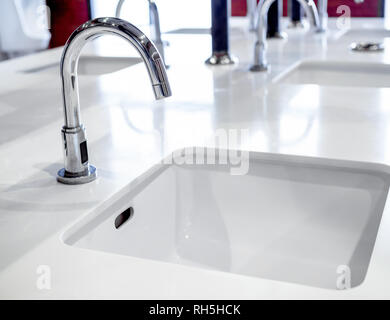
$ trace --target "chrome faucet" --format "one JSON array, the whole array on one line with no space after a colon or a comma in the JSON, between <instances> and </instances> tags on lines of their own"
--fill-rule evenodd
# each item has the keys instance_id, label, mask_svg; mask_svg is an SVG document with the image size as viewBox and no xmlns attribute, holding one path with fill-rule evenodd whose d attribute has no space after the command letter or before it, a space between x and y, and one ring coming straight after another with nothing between
<instances>
[{"instance_id":1,"label":"chrome faucet","mask_svg":"<svg viewBox=\"0 0 390 320\"><path fill-rule=\"evenodd\" d=\"M255 72L264 71L268 70L268 66L266 54L267 44L266 40L267 32L267 21L268 11L270 7L275 0L264 0L258 3L257 10L257 17L258 21L257 28L257 40L255 46L254 63L250 69L251 71ZM310 17L311 25L317 30L319 26L319 20L317 8L313 0L298 0L301 5L305 8L306 14Z\"/></svg>"},{"instance_id":2,"label":"chrome faucet","mask_svg":"<svg viewBox=\"0 0 390 320\"><path fill-rule=\"evenodd\" d=\"M318 0L317 6L318 4L319 23L318 31L321 32L325 32L327 28L328 18L327 8L328 6L328 0Z\"/></svg>"},{"instance_id":3,"label":"chrome faucet","mask_svg":"<svg viewBox=\"0 0 390 320\"><path fill-rule=\"evenodd\" d=\"M85 45L91 40L103 35L116 35L128 41L138 52L142 58L147 68L156 99L160 99L172 95L163 60L153 43L137 28L133 25L120 19L114 18L98 18L87 22L82 25L72 33L66 44L62 55L60 69L62 81L62 88L65 123L62 130L65 164L64 168L59 171L57 177L57 181L67 184L80 184L92 181L96 178L96 168L88 163L87 141L84 127L81 122L80 113L78 82L77 70L80 53Z\"/></svg>"},{"instance_id":4,"label":"chrome faucet","mask_svg":"<svg viewBox=\"0 0 390 320\"><path fill-rule=\"evenodd\" d=\"M162 41L160 23L158 8L154 0L148 0L149 6L149 17L150 25L152 26L151 35L152 40L160 53L165 63L165 61L164 42ZM120 18L122 7L125 0L119 0L119 1L116 8L116 18Z\"/></svg>"},{"instance_id":5,"label":"chrome faucet","mask_svg":"<svg viewBox=\"0 0 390 320\"><path fill-rule=\"evenodd\" d=\"M257 0L247 0L247 14L249 17L249 30L251 31L255 31L256 29L256 14Z\"/></svg>"}]
</instances>

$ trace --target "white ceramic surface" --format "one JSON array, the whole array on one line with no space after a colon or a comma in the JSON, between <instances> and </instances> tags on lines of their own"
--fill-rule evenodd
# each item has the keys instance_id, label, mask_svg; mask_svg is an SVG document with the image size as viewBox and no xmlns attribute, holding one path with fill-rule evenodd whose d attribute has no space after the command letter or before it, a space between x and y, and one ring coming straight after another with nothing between
<instances>
[{"instance_id":1,"label":"white ceramic surface","mask_svg":"<svg viewBox=\"0 0 390 320\"><path fill-rule=\"evenodd\" d=\"M291 70L274 79L275 83L279 82L289 84L313 84L322 86L345 87L361 87L384 88L390 87L390 80L388 76L390 69L390 65L388 64L354 62L340 61L303 61L296 66Z\"/></svg>"},{"instance_id":2,"label":"white ceramic surface","mask_svg":"<svg viewBox=\"0 0 390 320\"><path fill-rule=\"evenodd\" d=\"M258 277L298 283L337 290L338 269L346 265L350 270L352 287L360 285L365 278L388 192L390 177L388 168L363 163L252 153L249 159L249 173L244 175L230 175L230 165L166 165L155 167L145 174L145 178L117 201L110 201L65 233L64 242L78 247L173 263ZM129 208L133 209L133 216L116 230L115 224L116 217Z\"/></svg>"}]
</instances>

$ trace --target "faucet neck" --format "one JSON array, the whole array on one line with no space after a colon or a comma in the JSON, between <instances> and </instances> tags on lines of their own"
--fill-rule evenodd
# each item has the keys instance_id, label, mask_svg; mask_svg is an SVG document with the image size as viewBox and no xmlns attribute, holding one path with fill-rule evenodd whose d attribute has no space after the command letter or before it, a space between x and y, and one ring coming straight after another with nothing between
<instances>
[{"instance_id":1,"label":"faucet neck","mask_svg":"<svg viewBox=\"0 0 390 320\"><path fill-rule=\"evenodd\" d=\"M119 0L116 8L115 16L116 18L120 18L121 14L122 7L125 0Z\"/></svg>"},{"instance_id":2,"label":"faucet neck","mask_svg":"<svg viewBox=\"0 0 390 320\"><path fill-rule=\"evenodd\" d=\"M318 10L314 0L298 0L298 1L304 9L309 19L310 23L312 29L318 30L320 26L320 22L319 17ZM323 4L324 3L328 1L323 0Z\"/></svg>"},{"instance_id":3,"label":"faucet neck","mask_svg":"<svg viewBox=\"0 0 390 320\"><path fill-rule=\"evenodd\" d=\"M325 31L327 27L328 14L327 11L328 4L328 0L318 0L318 6L319 24L319 31Z\"/></svg>"},{"instance_id":4,"label":"faucet neck","mask_svg":"<svg viewBox=\"0 0 390 320\"><path fill-rule=\"evenodd\" d=\"M257 20L258 18L257 27L257 37L258 41L262 44L266 43L267 30L268 26L268 13L271 6L276 0L264 0L259 3L259 4L257 8Z\"/></svg>"},{"instance_id":5,"label":"faucet neck","mask_svg":"<svg viewBox=\"0 0 390 320\"><path fill-rule=\"evenodd\" d=\"M247 0L247 15L249 15L249 25L250 23L249 30L251 31L255 31L256 29L256 16L257 0Z\"/></svg>"},{"instance_id":6,"label":"faucet neck","mask_svg":"<svg viewBox=\"0 0 390 320\"><path fill-rule=\"evenodd\" d=\"M156 4L153 0L149 0L149 12L150 24L152 27L152 38L155 43L162 43L161 36L160 22L158 9Z\"/></svg>"},{"instance_id":7,"label":"faucet neck","mask_svg":"<svg viewBox=\"0 0 390 320\"><path fill-rule=\"evenodd\" d=\"M133 25L120 19L112 18L99 18L87 22L74 31L66 43L61 60L61 74L63 89L63 97L65 117L65 126L72 128L80 126L79 94L77 70L80 54L85 45L90 41L105 34L116 35L128 41L138 52L142 58L147 68L154 91L157 99L171 94L166 75L164 64L161 57L153 43L137 28Z\"/></svg>"}]
</instances>

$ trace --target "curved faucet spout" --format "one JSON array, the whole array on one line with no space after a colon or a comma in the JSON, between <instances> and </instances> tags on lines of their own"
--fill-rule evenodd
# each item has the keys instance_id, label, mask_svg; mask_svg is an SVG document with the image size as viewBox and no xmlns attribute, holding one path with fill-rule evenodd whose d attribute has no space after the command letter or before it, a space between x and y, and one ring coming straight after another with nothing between
<instances>
[{"instance_id":1,"label":"curved faucet spout","mask_svg":"<svg viewBox=\"0 0 390 320\"><path fill-rule=\"evenodd\" d=\"M65 123L62 131L64 141L65 155L65 167L59 172L58 181L72 184L89 182L91 167L88 163L88 155L84 128L81 123L79 98L78 79L77 71L80 54L85 45L91 40L103 35L116 35L128 41L138 52L142 58L149 74L152 86L156 99L160 99L172 95L163 60L155 46L140 30L133 25L120 19L114 18L99 18L87 22L74 31L68 40L66 44L62 55L60 69L62 81L62 87L64 110Z\"/></svg>"},{"instance_id":2,"label":"curved faucet spout","mask_svg":"<svg viewBox=\"0 0 390 320\"><path fill-rule=\"evenodd\" d=\"M320 27L320 23L318 10L314 0L298 0L298 1L304 9L305 12L309 19L312 29L316 30Z\"/></svg>"},{"instance_id":3,"label":"curved faucet spout","mask_svg":"<svg viewBox=\"0 0 390 320\"><path fill-rule=\"evenodd\" d=\"M250 70L255 72L260 71L264 71L268 69L268 65L266 55L266 49L267 45L266 41L267 31L267 22L268 12L271 5L277 0L261 0L257 7L257 39L255 46L255 51L254 64ZM319 24L319 18L317 8L313 0L297 0L303 6L310 21L312 27L318 30Z\"/></svg>"},{"instance_id":4,"label":"curved faucet spout","mask_svg":"<svg viewBox=\"0 0 390 320\"><path fill-rule=\"evenodd\" d=\"M77 70L80 53L83 48L89 41L105 34L116 35L128 41L131 45L135 47L142 58L147 68L149 74L156 98L158 99L169 96L171 93L164 65L161 57L158 51L152 42L137 28L133 25L120 19L114 18L99 18L85 23L75 30L68 40L63 52L61 63L61 73L63 88L63 93L65 117L65 127L75 127L80 126L79 98Z\"/></svg>"},{"instance_id":5,"label":"curved faucet spout","mask_svg":"<svg viewBox=\"0 0 390 320\"><path fill-rule=\"evenodd\" d=\"M255 31L256 29L256 14L257 0L247 0L247 16L249 16L249 30L251 31Z\"/></svg>"}]
</instances>

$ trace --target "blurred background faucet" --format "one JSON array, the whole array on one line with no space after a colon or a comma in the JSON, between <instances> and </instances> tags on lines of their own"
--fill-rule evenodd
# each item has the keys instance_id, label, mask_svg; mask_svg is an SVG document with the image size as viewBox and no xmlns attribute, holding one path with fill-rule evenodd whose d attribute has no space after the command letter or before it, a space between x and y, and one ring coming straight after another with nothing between
<instances>
[{"instance_id":1,"label":"blurred background faucet","mask_svg":"<svg viewBox=\"0 0 390 320\"><path fill-rule=\"evenodd\" d=\"M318 0L317 6L318 5L319 24L318 31L321 32L325 32L327 28L328 22L328 14L327 10L328 6L328 0Z\"/></svg>"},{"instance_id":2,"label":"blurred background faucet","mask_svg":"<svg viewBox=\"0 0 390 320\"><path fill-rule=\"evenodd\" d=\"M257 0L247 0L247 15L249 18L249 30L251 31L255 31L256 29L256 16Z\"/></svg>"},{"instance_id":3,"label":"blurred background faucet","mask_svg":"<svg viewBox=\"0 0 390 320\"><path fill-rule=\"evenodd\" d=\"M96 177L96 168L88 163L88 158L87 141L84 127L81 122L77 71L80 54L85 45L90 41L102 35L116 35L126 40L135 48L142 58L149 74L152 86L156 99L160 99L171 95L171 92L163 60L159 52L151 41L147 38L145 34L133 25L123 20L115 18L98 18L88 21L82 25L72 33L65 46L61 60L60 70L62 82L62 89L65 121L62 131L64 154L64 168L59 171L57 176L57 180L62 183L69 184L81 184L93 181Z\"/></svg>"},{"instance_id":4,"label":"blurred background faucet","mask_svg":"<svg viewBox=\"0 0 390 320\"><path fill-rule=\"evenodd\" d=\"M206 64L211 65L227 65L234 64L235 60L230 56L229 49L229 28L230 6L230 0L211 0L211 27L212 49L212 53L211 57L206 60Z\"/></svg>"},{"instance_id":5,"label":"blurred background faucet","mask_svg":"<svg viewBox=\"0 0 390 320\"><path fill-rule=\"evenodd\" d=\"M264 71L268 70L268 64L266 54L267 44L266 40L267 32L267 22L268 12L270 7L275 0L263 0L258 4L257 9L257 40L255 46L254 63L250 69L251 71L255 72ZM311 26L318 30L319 24L319 20L317 8L313 0L298 0L299 2L304 8L309 19L311 23Z\"/></svg>"},{"instance_id":6,"label":"blurred background faucet","mask_svg":"<svg viewBox=\"0 0 390 320\"><path fill-rule=\"evenodd\" d=\"M283 14L283 0L276 0L271 6L268 13L267 38L286 39L288 35L281 31L281 25ZM256 31L257 13L257 0L247 0L247 15L249 19L249 31Z\"/></svg>"},{"instance_id":7,"label":"blurred background faucet","mask_svg":"<svg viewBox=\"0 0 390 320\"><path fill-rule=\"evenodd\" d=\"M149 18L151 29L151 38L161 55L165 64L165 61L164 42L162 41L161 32L160 22L158 8L154 0L148 0L149 6ZM122 7L125 0L119 0L119 1L116 8L116 18L120 18Z\"/></svg>"}]
</instances>

